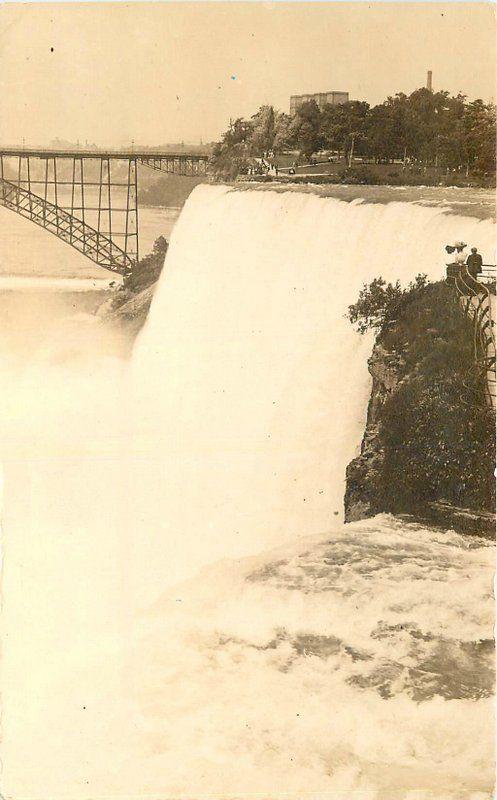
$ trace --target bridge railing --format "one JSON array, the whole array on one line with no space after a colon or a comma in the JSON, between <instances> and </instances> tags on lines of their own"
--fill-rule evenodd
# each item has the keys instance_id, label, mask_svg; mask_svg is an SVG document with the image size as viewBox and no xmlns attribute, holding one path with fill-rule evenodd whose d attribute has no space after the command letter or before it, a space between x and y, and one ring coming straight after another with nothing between
<instances>
[{"instance_id":1,"label":"bridge railing","mask_svg":"<svg viewBox=\"0 0 497 800\"><path fill-rule=\"evenodd\" d=\"M496 392L496 344L494 327L495 323L492 310L495 305L495 265L484 265L485 271L475 279L468 271L466 264L455 263L447 265L447 280L453 283L459 296L463 309L473 322L473 339L474 361L468 372L468 389L472 391L479 382L483 381L486 404L495 410L497 401Z\"/></svg>"},{"instance_id":2,"label":"bridge railing","mask_svg":"<svg viewBox=\"0 0 497 800\"><path fill-rule=\"evenodd\" d=\"M0 146L0 155L7 156L27 156L45 158L70 158L74 157L83 158L111 158L115 159L146 158L153 157L167 159L181 159L207 162L210 154L184 151L169 151L162 148L126 148L116 149L94 148L57 148L35 147L4 147Z\"/></svg>"}]
</instances>

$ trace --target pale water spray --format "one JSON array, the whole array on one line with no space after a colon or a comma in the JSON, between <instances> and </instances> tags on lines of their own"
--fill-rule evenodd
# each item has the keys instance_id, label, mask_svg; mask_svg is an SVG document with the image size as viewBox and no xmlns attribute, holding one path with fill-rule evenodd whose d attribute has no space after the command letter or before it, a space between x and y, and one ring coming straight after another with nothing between
<instances>
[{"instance_id":1,"label":"pale water spray","mask_svg":"<svg viewBox=\"0 0 497 800\"><path fill-rule=\"evenodd\" d=\"M69 359L66 342L19 365L2 364L2 454L4 470L4 570L3 735L3 793L37 798L213 797L244 798L248 795L345 799L355 792L368 799L484 800L491 780L490 668L480 655L491 635L490 548L383 518L349 526L341 525L345 467L360 445L370 388L367 364L373 338L356 335L345 316L363 284L378 276L407 283L419 272L442 278L445 243L462 238L492 261L494 234L492 223L444 213L444 209L403 203L365 204L299 194L199 186L190 197L176 225L150 316L136 345L130 367L91 351ZM154 606L152 614L139 622L135 610Z\"/></svg>"}]
</instances>

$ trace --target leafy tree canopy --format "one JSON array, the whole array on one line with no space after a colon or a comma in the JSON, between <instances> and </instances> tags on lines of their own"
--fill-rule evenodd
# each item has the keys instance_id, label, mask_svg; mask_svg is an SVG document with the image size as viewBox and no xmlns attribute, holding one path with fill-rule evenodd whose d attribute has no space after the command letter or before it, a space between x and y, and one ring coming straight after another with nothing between
<instances>
[{"instance_id":1,"label":"leafy tree canopy","mask_svg":"<svg viewBox=\"0 0 497 800\"><path fill-rule=\"evenodd\" d=\"M400 160L410 163L433 164L456 170L463 169L476 175L488 175L495 171L496 112L495 105L485 103L480 99L469 101L462 93L452 96L446 91L433 92L421 87L409 95L398 93L372 108L365 101L351 101L337 106L327 105L321 110L313 100L302 104L293 116L277 111L270 105L263 106L248 120L241 118L231 121L228 129L214 149L212 163L215 172L226 177L234 177L245 170L252 161L268 151L296 150L303 160L309 160L313 153L324 148L338 151L346 159L353 153L381 162Z\"/></svg>"}]
</instances>

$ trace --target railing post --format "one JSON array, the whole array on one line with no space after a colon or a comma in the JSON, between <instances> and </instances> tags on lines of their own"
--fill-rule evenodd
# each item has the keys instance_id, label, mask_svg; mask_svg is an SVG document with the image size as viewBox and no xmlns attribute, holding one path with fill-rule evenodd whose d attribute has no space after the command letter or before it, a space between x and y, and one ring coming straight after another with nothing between
<instances>
[{"instance_id":1,"label":"railing post","mask_svg":"<svg viewBox=\"0 0 497 800\"><path fill-rule=\"evenodd\" d=\"M73 242L74 222L74 204L75 188L76 166L76 159L77 158L73 157L72 162L72 175L71 198L71 215L69 235L70 241L71 246Z\"/></svg>"},{"instance_id":2,"label":"railing post","mask_svg":"<svg viewBox=\"0 0 497 800\"><path fill-rule=\"evenodd\" d=\"M43 216L43 223L46 228L46 205L47 201L48 183L48 175L49 177L48 168L48 164L49 162L48 157L45 160L45 170L44 193Z\"/></svg>"},{"instance_id":3,"label":"railing post","mask_svg":"<svg viewBox=\"0 0 497 800\"><path fill-rule=\"evenodd\" d=\"M30 156L28 155L26 160L27 174L27 188L29 193L28 198L29 210L30 214L30 218L32 218L33 208L32 203L31 184L30 161Z\"/></svg>"},{"instance_id":4,"label":"railing post","mask_svg":"<svg viewBox=\"0 0 497 800\"><path fill-rule=\"evenodd\" d=\"M111 163L109 158L107 158L106 171L107 169L107 195L108 201L107 205L108 213L108 233L110 253L110 264L112 267L113 259L113 253L112 230L112 201L111 178Z\"/></svg>"},{"instance_id":5,"label":"railing post","mask_svg":"<svg viewBox=\"0 0 497 800\"><path fill-rule=\"evenodd\" d=\"M138 214L138 174L136 158L130 158L128 162L128 179L125 228L124 267L127 268L128 258L135 267L138 262L139 255Z\"/></svg>"},{"instance_id":6,"label":"railing post","mask_svg":"<svg viewBox=\"0 0 497 800\"><path fill-rule=\"evenodd\" d=\"M98 210L97 235L97 251L96 253L97 263L99 262L100 252L100 242L101 220L102 196L103 174L103 167L104 159L100 158L100 163L99 189Z\"/></svg>"},{"instance_id":7,"label":"railing post","mask_svg":"<svg viewBox=\"0 0 497 800\"><path fill-rule=\"evenodd\" d=\"M85 217L85 204L84 181L84 160L82 156L80 159L80 181L81 203L81 216L82 222L83 250L83 254L87 253L86 252L86 240Z\"/></svg>"},{"instance_id":8,"label":"railing post","mask_svg":"<svg viewBox=\"0 0 497 800\"><path fill-rule=\"evenodd\" d=\"M57 236L59 233L60 226L59 221L59 215L58 196L57 173L57 160L54 155L53 162L53 166L54 188L54 203L56 210L56 222Z\"/></svg>"}]
</instances>

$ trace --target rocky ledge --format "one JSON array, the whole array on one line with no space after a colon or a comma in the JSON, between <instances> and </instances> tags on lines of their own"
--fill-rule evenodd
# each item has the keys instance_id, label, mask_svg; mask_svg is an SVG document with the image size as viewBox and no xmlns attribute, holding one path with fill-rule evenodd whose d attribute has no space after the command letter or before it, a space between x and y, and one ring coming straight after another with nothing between
<instances>
[{"instance_id":1,"label":"rocky ledge","mask_svg":"<svg viewBox=\"0 0 497 800\"><path fill-rule=\"evenodd\" d=\"M468 383L468 366L472 361L472 330L447 284L429 284L388 330L379 332L369 363L372 385L366 424L359 455L350 462L346 470L345 521L352 522L382 513L407 514L412 519L464 533L495 537L495 485L493 475L495 460L495 418L475 386Z\"/></svg>"}]
</instances>

